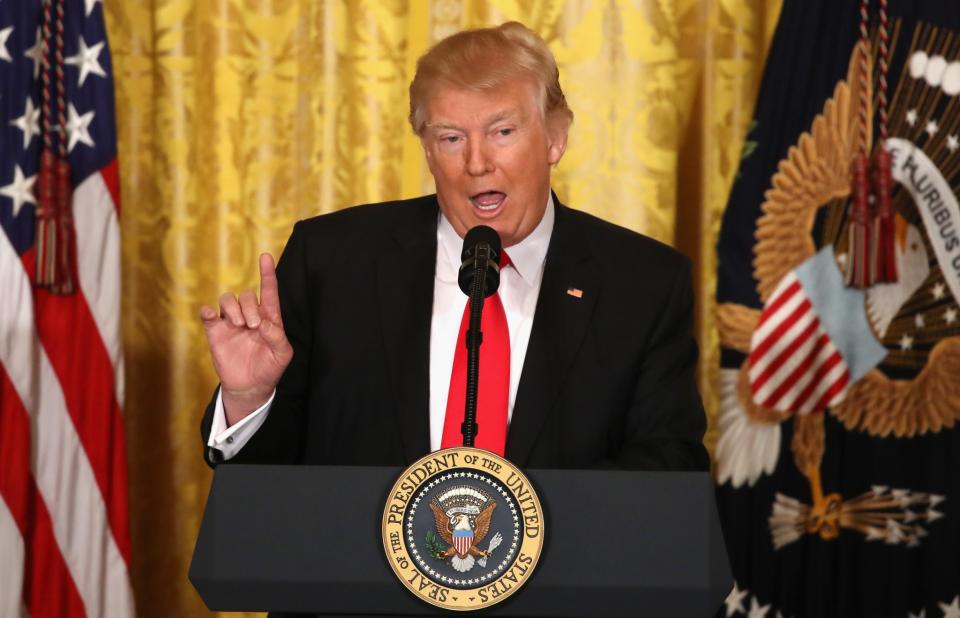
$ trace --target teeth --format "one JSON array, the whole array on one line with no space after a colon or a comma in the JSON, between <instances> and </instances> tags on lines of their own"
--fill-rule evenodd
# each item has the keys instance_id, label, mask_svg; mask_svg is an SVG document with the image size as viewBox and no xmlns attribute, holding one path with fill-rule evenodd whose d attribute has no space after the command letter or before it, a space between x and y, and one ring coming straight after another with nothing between
<instances>
[{"instance_id":1,"label":"teeth","mask_svg":"<svg viewBox=\"0 0 960 618\"><path fill-rule=\"evenodd\" d=\"M490 192L477 195L470 199L476 208L482 211L492 211L498 208L502 203L505 197L505 195L494 192Z\"/></svg>"}]
</instances>

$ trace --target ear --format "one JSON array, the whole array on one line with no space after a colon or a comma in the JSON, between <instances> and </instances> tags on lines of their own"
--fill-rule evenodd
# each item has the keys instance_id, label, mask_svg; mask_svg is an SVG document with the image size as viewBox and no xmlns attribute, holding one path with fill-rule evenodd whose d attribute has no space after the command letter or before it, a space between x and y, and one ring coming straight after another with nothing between
<instances>
[{"instance_id":1,"label":"ear","mask_svg":"<svg viewBox=\"0 0 960 618\"><path fill-rule=\"evenodd\" d=\"M564 118L558 118L548 118L546 125L547 132L548 164L555 165L561 160L566 148L569 129L569 121Z\"/></svg>"}]
</instances>

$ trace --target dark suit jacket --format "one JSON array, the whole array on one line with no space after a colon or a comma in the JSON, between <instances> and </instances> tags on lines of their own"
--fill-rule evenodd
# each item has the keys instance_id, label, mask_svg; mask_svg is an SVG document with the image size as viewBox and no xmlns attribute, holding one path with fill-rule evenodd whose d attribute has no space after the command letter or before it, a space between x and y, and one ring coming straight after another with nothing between
<instances>
[{"instance_id":1,"label":"dark suit jacket","mask_svg":"<svg viewBox=\"0 0 960 618\"><path fill-rule=\"evenodd\" d=\"M708 469L709 459L701 442L706 421L695 381L697 350L691 333L692 301L689 261L666 245L562 205L555 198L556 217L534 320L506 444L506 457L521 467L663 469ZM429 355L438 212L435 195L411 200L356 207L297 223L277 267L284 327L295 351L264 425L230 462L405 466L429 452ZM209 434L214 402L210 402L202 423L203 444ZM583 290L580 299L567 293L571 287ZM209 462L215 463L216 452L207 450Z\"/></svg>"}]
</instances>

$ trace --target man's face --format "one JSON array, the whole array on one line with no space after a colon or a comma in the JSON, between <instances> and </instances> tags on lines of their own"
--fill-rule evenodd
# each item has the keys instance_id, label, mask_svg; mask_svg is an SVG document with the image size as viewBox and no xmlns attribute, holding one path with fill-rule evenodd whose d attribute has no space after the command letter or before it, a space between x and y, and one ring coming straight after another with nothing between
<instances>
[{"instance_id":1,"label":"man's face","mask_svg":"<svg viewBox=\"0 0 960 618\"><path fill-rule=\"evenodd\" d=\"M531 80L517 79L506 82L495 90L478 91L441 86L427 102L427 123L421 138L430 170L435 180L440 209L461 238L475 225L487 225L497 231L506 247L517 244L531 233L542 219L550 190L550 166L559 161L565 149L567 128L563 122L545 123L536 96L536 87Z\"/></svg>"}]
</instances>

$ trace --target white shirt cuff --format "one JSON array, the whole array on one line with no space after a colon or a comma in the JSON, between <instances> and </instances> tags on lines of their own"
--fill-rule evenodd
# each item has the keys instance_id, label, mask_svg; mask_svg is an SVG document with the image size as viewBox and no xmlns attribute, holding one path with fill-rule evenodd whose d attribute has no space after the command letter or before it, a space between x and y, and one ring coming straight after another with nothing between
<instances>
[{"instance_id":1,"label":"white shirt cuff","mask_svg":"<svg viewBox=\"0 0 960 618\"><path fill-rule=\"evenodd\" d=\"M266 403L232 426L227 427L221 391L218 391L210 434L207 446L219 450L225 461L235 456L257 431L266 419L273 400L276 394L275 389Z\"/></svg>"}]
</instances>

